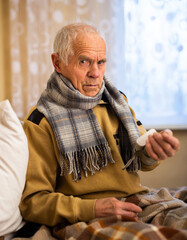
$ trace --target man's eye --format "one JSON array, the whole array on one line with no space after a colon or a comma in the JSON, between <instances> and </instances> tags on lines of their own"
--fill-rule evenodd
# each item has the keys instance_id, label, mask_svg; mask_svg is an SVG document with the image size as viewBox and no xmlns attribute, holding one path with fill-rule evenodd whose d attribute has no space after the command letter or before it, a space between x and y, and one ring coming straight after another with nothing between
<instances>
[{"instance_id":1,"label":"man's eye","mask_svg":"<svg viewBox=\"0 0 187 240\"><path fill-rule=\"evenodd\" d=\"M104 60L100 60L99 62L98 60L98 65L102 65L106 62Z\"/></svg>"},{"instance_id":2,"label":"man's eye","mask_svg":"<svg viewBox=\"0 0 187 240\"><path fill-rule=\"evenodd\" d=\"M81 60L80 63L80 65L87 66L89 65L89 61L87 60Z\"/></svg>"}]
</instances>

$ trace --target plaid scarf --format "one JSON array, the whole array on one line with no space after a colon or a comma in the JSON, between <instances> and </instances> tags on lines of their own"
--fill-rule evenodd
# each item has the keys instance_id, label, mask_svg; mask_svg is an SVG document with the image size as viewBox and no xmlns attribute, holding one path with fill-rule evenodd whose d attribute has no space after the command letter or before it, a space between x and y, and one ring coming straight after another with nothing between
<instances>
[{"instance_id":1,"label":"plaid scarf","mask_svg":"<svg viewBox=\"0 0 187 240\"><path fill-rule=\"evenodd\" d=\"M120 138L124 146L122 146L122 157L125 164L131 159L134 154L135 148L136 140L140 135L127 103L119 91L104 77L102 86L99 92L96 96L92 97L85 96L75 89L69 80L65 78L60 74L54 71L47 83L47 87L42 94L37 104L38 110L44 114L51 126L55 136L60 154L61 166L61 175L74 173L74 180L77 181L81 179L81 170L84 172L86 177L88 176L88 170L93 174L109 163L114 163L109 145L103 133L95 115L92 109L99 103L102 98L103 93L104 94L121 123L122 129ZM134 157L127 169L129 171L137 171L140 167L140 160Z\"/></svg>"}]
</instances>

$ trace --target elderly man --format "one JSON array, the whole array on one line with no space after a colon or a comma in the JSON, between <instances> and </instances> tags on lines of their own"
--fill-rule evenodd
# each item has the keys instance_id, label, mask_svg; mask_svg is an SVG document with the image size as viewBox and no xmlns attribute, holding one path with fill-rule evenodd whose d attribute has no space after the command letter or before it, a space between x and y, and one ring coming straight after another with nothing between
<instances>
[{"instance_id":1,"label":"elderly man","mask_svg":"<svg viewBox=\"0 0 187 240\"><path fill-rule=\"evenodd\" d=\"M106 43L94 27L84 24L71 24L62 28L56 36L54 44L54 52L51 57L55 70L48 81L47 88L42 94L36 106L32 109L24 123L25 132L28 138L30 157L25 188L20 206L21 212L25 220L50 226L54 226L66 220L70 223L81 221L87 222L95 218L116 215L121 215L123 219L130 219L135 222L138 218L137 214L143 210L135 204L121 201L118 198L148 191L146 187L141 186L137 170L149 171L159 165L159 161L174 155L179 148L179 141L168 131L156 132L148 137L144 149L136 151L136 139L146 132L141 123L136 119L133 111L128 105L125 95L121 93L104 77L106 60Z\"/></svg>"}]
</instances>

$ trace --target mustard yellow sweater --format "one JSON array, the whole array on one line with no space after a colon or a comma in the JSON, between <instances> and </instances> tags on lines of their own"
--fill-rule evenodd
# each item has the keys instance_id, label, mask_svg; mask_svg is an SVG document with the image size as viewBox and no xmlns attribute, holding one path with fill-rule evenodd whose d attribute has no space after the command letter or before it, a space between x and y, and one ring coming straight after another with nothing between
<instances>
[{"instance_id":1,"label":"mustard yellow sweater","mask_svg":"<svg viewBox=\"0 0 187 240\"><path fill-rule=\"evenodd\" d=\"M122 169L124 165L120 154L117 136L118 128L118 120L112 111L109 104L102 101L93 110L96 116L104 134L111 148L112 155L115 162L114 164L109 164L99 172L94 175L89 175L87 178L83 176L80 181L74 182L71 175L64 176L60 176L60 164L58 148L51 128L46 118L36 119L32 121L32 117L27 118L24 123L24 129L28 139L30 155L26 179L26 183L22 198L20 205L21 212L25 220L52 226L64 221L65 219L72 223L79 221L88 221L94 218L94 207L96 199L107 197L125 197L129 195L147 190L147 188L141 185L139 177L137 173L130 173ZM159 164L141 153L142 170L146 171L151 170ZM141 134L145 133L145 130L141 124L138 128ZM30 117L35 109L34 107L29 114ZM131 108L132 113L135 119L135 115Z\"/></svg>"}]
</instances>

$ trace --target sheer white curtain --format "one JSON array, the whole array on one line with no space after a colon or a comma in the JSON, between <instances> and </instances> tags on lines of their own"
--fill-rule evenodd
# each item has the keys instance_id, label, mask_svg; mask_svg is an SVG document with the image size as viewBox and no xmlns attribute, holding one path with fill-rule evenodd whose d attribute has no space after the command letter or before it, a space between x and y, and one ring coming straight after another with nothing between
<instances>
[{"instance_id":1,"label":"sheer white curtain","mask_svg":"<svg viewBox=\"0 0 187 240\"><path fill-rule=\"evenodd\" d=\"M123 17L123 0L37 0L6 0L8 3L9 16L8 14L9 23L4 34L10 33L10 42L7 42L7 49L10 49L9 60L10 68L6 69L6 75L9 80L10 86L5 86L10 89L10 100L18 116L23 119L31 106L35 105L38 99L40 94L45 87L48 79L53 69L50 57L52 50L52 44L56 31L62 26L72 22L86 22L94 25L99 29L106 41L108 46L108 58L106 75L114 82L119 80L116 76L121 66L119 64L119 52L122 45L123 47L123 38L121 36L124 24ZM121 31L120 36L118 31Z\"/></svg>"},{"instance_id":2,"label":"sheer white curtain","mask_svg":"<svg viewBox=\"0 0 187 240\"><path fill-rule=\"evenodd\" d=\"M142 122L147 128L154 127L161 128L165 127L182 128L187 128L187 0L126 0L124 2L124 21L125 25L124 30L124 68L120 75L124 77L117 83L119 88L125 92L131 105Z\"/></svg>"}]
</instances>

